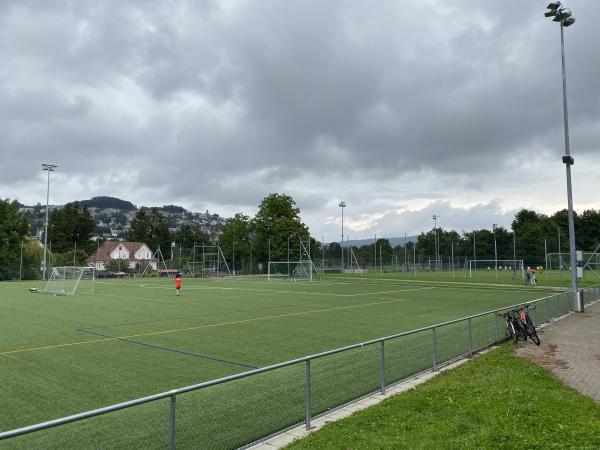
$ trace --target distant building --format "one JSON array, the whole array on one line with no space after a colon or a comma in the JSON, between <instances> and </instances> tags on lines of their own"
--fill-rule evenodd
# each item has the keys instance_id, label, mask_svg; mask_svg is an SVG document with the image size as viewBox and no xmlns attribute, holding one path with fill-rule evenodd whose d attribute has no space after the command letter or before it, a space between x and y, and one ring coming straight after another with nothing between
<instances>
[{"instance_id":1,"label":"distant building","mask_svg":"<svg viewBox=\"0 0 600 450\"><path fill-rule=\"evenodd\" d=\"M136 269L149 263L153 270L157 270L157 260L153 258L153 254L149 247L144 243L138 242L106 241L89 259L90 264L94 265L96 270L105 270L105 265L108 261L116 259L124 259L129 261L129 268Z\"/></svg>"}]
</instances>

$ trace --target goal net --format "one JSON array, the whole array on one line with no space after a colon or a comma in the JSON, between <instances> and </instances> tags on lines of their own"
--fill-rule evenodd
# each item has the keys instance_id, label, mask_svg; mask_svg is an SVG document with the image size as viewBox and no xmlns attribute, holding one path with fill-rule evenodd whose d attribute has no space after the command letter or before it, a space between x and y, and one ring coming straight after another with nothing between
<instances>
[{"instance_id":1,"label":"goal net","mask_svg":"<svg viewBox=\"0 0 600 450\"><path fill-rule=\"evenodd\" d=\"M219 245L201 245L195 244L186 265L186 271L193 277L202 277L206 278L223 277L229 277L232 275L228 264L222 250Z\"/></svg>"},{"instance_id":2,"label":"goal net","mask_svg":"<svg viewBox=\"0 0 600 450\"><path fill-rule=\"evenodd\" d=\"M309 241L300 241L300 261L278 262L268 262L268 280L275 279L286 279L298 281L320 281L320 276L310 256L309 247Z\"/></svg>"},{"instance_id":3,"label":"goal net","mask_svg":"<svg viewBox=\"0 0 600 450\"><path fill-rule=\"evenodd\" d=\"M523 260L468 260L465 266L466 278L473 278L485 277L490 278L501 278L505 279L509 278L516 279L524 279L524 267Z\"/></svg>"},{"instance_id":4,"label":"goal net","mask_svg":"<svg viewBox=\"0 0 600 450\"><path fill-rule=\"evenodd\" d=\"M355 254L352 248L350 246L350 263L349 268L344 270L345 273L356 274L360 274L361 276L365 273L367 273L367 269L365 268L361 268L359 264Z\"/></svg>"},{"instance_id":5,"label":"goal net","mask_svg":"<svg viewBox=\"0 0 600 450\"><path fill-rule=\"evenodd\" d=\"M75 293L82 294L94 294L95 288L95 272L93 267L62 266L53 268L43 291L45 293L56 295L74 295Z\"/></svg>"}]
</instances>

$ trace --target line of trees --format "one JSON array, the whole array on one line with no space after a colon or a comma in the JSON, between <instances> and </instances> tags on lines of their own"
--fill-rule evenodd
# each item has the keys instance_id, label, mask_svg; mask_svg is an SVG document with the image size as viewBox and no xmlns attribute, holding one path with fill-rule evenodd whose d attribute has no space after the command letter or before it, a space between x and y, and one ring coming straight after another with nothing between
<instances>
[{"instance_id":1,"label":"line of trees","mask_svg":"<svg viewBox=\"0 0 600 450\"><path fill-rule=\"evenodd\" d=\"M436 259L436 239L438 247L437 257L447 263L454 254L455 263L466 259L491 260L495 258L495 242L497 251L497 258L501 260L522 259L528 265L544 264L546 253L569 252L567 209L559 211L550 216L530 210L523 209L516 214L510 230L503 227L458 232L454 230L439 229L420 233L416 243L410 242L405 245L392 247L387 239L378 239L376 243L359 247L351 247L359 265L364 266L372 266L396 264L403 265L405 258L412 264L416 253L416 261L425 264ZM586 210L581 214L575 214L576 245L578 250L593 251L600 245L600 210ZM326 258L335 266L341 259L341 246L337 243L331 243L326 250Z\"/></svg>"},{"instance_id":2,"label":"line of trees","mask_svg":"<svg viewBox=\"0 0 600 450\"><path fill-rule=\"evenodd\" d=\"M413 261L413 254L421 264L436 258L435 243L438 242L439 258L448 262L454 249L455 261L467 259L494 259L494 233L499 259L512 259L516 249L516 259L523 259L529 265L543 264L545 254L559 251L568 252L569 248L566 209L549 216L524 209L516 214L510 230L501 227L458 232L454 230L437 229L421 233L415 243L411 242L393 247L387 239L378 239L376 243L351 248L360 266L403 264L405 256L408 261ZM342 249L339 243L331 243L325 246L310 236L309 229L300 219L300 210L291 196L275 193L267 195L262 201L254 218L239 213L224 226L218 242L230 267L239 272L266 272L266 261L297 261L300 256L300 240L304 242L317 266L322 259L327 266L340 266ZM42 244L31 236L31 228L17 201L0 200L0 280L41 278ZM75 202L53 211L49 219L48 234L49 266L68 265L85 265L91 255L102 242L92 240L96 225L86 205ZM171 267L183 268L195 245L214 245L204 233L187 225L171 232L164 216L158 208L138 210L126 234L126 240L144 242L154 251L159 247ZM577 249L593 252L600 243L600 211L591 209L575 215ZM344 248L347 265L349 248Z\"/></svg>"}]
</instances>

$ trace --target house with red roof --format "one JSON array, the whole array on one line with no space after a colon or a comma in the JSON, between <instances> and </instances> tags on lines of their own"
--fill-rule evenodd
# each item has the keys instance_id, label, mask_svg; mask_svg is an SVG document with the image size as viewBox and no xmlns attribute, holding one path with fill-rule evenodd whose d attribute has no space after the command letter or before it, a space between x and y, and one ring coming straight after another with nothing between
<instances>
[{"instance_id":1,"label":"house with red roof","mask_svg":"<svg viewBox=\"0 0 600 450\"><path fill-rule=\"evenodd\" d=\"M139 242L117 241L106 241L89 259L90 264L94 266L96 270L100 271L105 270L105 264L109 261L115 259L124 259L129 261L129 268L136 269L149 264L156 271L158 261L153 257L153 253L145 243Z\"/></svg>"}]
</instances>

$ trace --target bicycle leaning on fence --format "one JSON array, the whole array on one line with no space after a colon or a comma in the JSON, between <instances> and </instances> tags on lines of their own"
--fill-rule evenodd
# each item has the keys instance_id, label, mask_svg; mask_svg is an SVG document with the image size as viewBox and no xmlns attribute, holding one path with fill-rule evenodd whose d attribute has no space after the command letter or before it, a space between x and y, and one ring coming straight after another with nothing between
<instances>
[{"instance_id":1,"label":"bicycle leaning on fence","mask_svg":"<svg viewBox=\"0 0 600 450\"><path fill-rule=\"evenodd\" d=\"M506 322L506 326L510 337L515 343L521 340L527 340L528 336L536 345L540 345L540 340L534 325L528 313L529 305L525 304L522 308L506 311L502 316Z\"/></svg>"}]
</instances>

